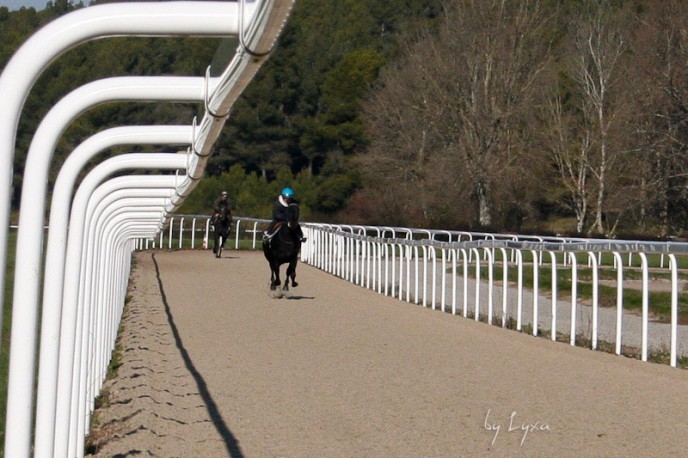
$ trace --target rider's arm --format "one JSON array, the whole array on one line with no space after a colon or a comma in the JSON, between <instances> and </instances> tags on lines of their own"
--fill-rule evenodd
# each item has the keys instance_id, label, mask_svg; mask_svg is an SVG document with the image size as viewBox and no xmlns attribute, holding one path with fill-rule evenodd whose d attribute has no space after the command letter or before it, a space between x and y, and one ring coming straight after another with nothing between
<instances>
[{"instance_id":1,"label":"rider's arm","mask_svg":"<svg viewBox=\"0 0 688 458\"><path fill-rule=\"evenodd\" d=\"M273 210L273 219L277 221L285 221L286 219L286 207L282 206L279 202L280 201L274 203Z\"/></svg>"}]
</instances>

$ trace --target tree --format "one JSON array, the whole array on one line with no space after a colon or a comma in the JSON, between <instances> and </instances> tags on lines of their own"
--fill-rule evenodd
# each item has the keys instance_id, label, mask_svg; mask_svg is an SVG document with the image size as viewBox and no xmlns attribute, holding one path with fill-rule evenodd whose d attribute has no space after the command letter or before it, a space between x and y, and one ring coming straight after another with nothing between
<instances>
[{"instance_id":1,"label":"tree","mask_svg":"<svg viewBox=\"0 0 688 458\"><path fill-rule=\"evenodd\" d=\"M583 122L579 124L583 131L578 136L583 139L582 145L592 148L586 153L587 167L596 180L596 195L594 199L594 221L590 230L604 235L606 229L603 222L609 190L609 182L613 177L612 173L619 173L615 168L621 165L620 158L624 150L619 140L615 143L612 137L613 130L621 123L623 99L612 91L623 76L622 58L628 47L628 40L625 30L626 23L620 15L612 16L613 10L608 2L593 1L576 22L573 38L571 73Z\"/></svg>"},{"instance_id":2,"label":"tree","mask_svg":"<svg viewBox=\"0 0 688 458\"><path fill-rule=\"evenodd\" d=\"M577 116L567 113L560 96L555 94L548 102L545 113L545 118L549 126L545 129L547 133L544 143L559 173L560 179L569 197L566 201L570 201L576 218L576 232L582 233L588 216L590 196L588 186L591 145L590 133L589 129L581 125L586 123L586 117L578 117L580 121L576 120Z\"/></svg>"},{"instance_id":3,"label":"tree","mask_svg":"<svg viewBox=\"0 0 688 458\"><path fill-rule=\"evenodd\" d=\"M476 205L475 218L480 226L493 226L495 214L507 215L509 206L520 204L510 197L524 188L528 171L522 161L540 162L536 152L530 149L532 133L528 131L530 108L536 95L535 82L548 63L550 49L546 26L548 20L538 2L481 1L455 0L448 8L437 33L423 33L405 59L389 72L383 72L383 86L369 107L367 121L371 126L371 160L365 162L370 171L404 184L395 188L410 188L414 198L411 202L419 204L425 221L436 220L430 213L430 207L441 213L457 207L470 198ZM430 183L440 183L439 193ZM458 193L446 196L449 189ZM387 144L391 147L389 153L384 152Z\"/></svg>"},{"instance_id":4,"label":"tree","mask_svg":"<svg viewBox=\"0 0 688 458\"><path fill-rule=\"evenodd\" d=\"M688 160L688 55L688 5L683 1L670 0L656 5L647 11L647 16L640 24L634 52L638 56L637 65L633 65L633 79L639 81L642 88L637 97L640 103L639 114L634 123L641 173L641 205L640 218L644 224L647 217L655 217L659 222L659 234L663 236L684 230L688 216Z\"/></svg>"}]
</instances>

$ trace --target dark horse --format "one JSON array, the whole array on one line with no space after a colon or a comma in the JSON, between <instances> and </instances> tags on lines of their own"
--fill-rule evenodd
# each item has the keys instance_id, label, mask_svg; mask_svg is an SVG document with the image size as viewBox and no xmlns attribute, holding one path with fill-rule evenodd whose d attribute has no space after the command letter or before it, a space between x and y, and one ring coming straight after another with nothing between
<instances>
[{"instance_id":1,"label":"dark horse","mask_svg":"<svg viewBox=\"0 0 688 458\"><path fill-rule=\"evenodd\" d=\"M269 263L271 271L271 278L270 289L274 291L281 283L279 272L280 266L283 264L288 263L285 282L283 288L284 291L288 291L290 277L293 286L297 288L298 284L295 280L298 255L301 247L300 230L298 226L299 208L297 204L291 204L287 210L287 222L281 222L276 224L276 229L268 239L263 241L263 249L265 257Z\"/></svg>"},{"instance_id":2,"label":"dark horse","mask_svg":"<svg viewBox=\"0 0 688 458\"><path fill-rule=\"evenodd\" d=\"M225 242L229 236L231 230L232 216L230 208L226 206L221 208L221 210L219 214L215 216L213 224L214 228L214 241L213 252L217 258L221 258L221 253L224 247Z\"/></svg>"}]
</instances>

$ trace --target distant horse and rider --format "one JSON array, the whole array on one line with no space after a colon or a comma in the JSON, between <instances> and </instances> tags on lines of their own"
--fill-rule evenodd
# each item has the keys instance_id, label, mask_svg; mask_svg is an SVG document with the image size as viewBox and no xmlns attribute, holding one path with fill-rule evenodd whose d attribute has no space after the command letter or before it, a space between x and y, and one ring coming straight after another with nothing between
<instances>
[{"instance_id":1,"label":"distant horse and rider","mask_svg":"<svg viewBox=\"0 0 688 458\"><path fill-rule=\"evenodd\" d=\"M217 258L221 258L221 253L224 248L225 243L231 232L231 224L233 219L226 191L223 191L221 195L214 204L213 215L211 219L211 223L214 229L214 239L213 252Z\"/></svg>"},{"instance_id":2,"label":"distant horse and rider","mask_svg":"<svg viewBox=\"0 0 688 458\"><path fill-rule=\"evenodd\" d=\"M301 246L305 239L301 228L298 222L300 212L298 204L295 200L293 190L287 187L283 189L273 207L273 219L263 237L263 251L271 269L270 288L273 291L282 284L279 271L282 264L288 264L285 281L282 290L288 292L290 279L293 287L297 287L296 276L296 267Z\"/></svg>"}]
</instances>

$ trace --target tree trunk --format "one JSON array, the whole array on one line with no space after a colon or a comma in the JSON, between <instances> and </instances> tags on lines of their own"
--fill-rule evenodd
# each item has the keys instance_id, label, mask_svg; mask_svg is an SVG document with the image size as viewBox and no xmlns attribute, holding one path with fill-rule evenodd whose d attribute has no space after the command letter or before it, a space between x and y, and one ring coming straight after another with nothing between
<instances>
[{"instance_id":1,"label":"tree trunk","mask_svg":"<svg viewBox=\"0 0 688 458\"><path fill-rule=\"evenodd\" d=\"M477 193L479 209L479 221L480 225L485 226L492 226L492 205L490 201L489 191L489 187L483 180L479 180L477 184Z\"/></svg>"},{"instance_id":2,"label":"tree trunk","mask_svg":"<svg viewBox=\"0 0 688 458\"><path fill-rule=\"evenodd\" d=\"M591 229L596 230L599 235L604 234L603 217L603 212L606 188L605 190L606 172L607 167L606 158L606 147L604 139L601 146L601 161L599 169L598 182L595 223Z\"/></svg>"}]
</instances>

